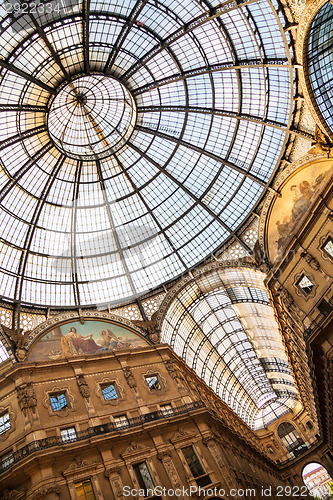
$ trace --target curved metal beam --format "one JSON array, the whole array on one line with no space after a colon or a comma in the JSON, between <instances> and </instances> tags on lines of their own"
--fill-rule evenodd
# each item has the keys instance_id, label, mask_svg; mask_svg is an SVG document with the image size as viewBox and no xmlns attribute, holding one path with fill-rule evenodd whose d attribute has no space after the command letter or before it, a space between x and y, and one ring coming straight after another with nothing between
<instances>
[{"instance_id":1,"label":"curved metal beam","mask_svg":"<svg viewBox=\"0 0 333 500\"><path fill-rule=\"evenodd\" d=\"M34 77L30 74L16 67L10 63L7 62L2 59L0 59L0 67L4 68L33 83L38 86L42 88L51 94L54 95L56 94L56 90L38 79Z\"/></svg>"},{"instance_id":2,"label":"curved metal beam","mask_svg":"<svg viewBox=\"0 0 333 500\"><path fill-rule=\"evenodd\" d=\"M245 242L243 242L227 224L218 217L212 210L187 188L171 174L168 170L164 168L160 165L152 158L133 144L129 142L128 145L143 157L153 164L156 168L170 179L175 184L188 195L200 206L215 220L231 235L234 235L235 239L246 249L248 253L252 254L252 251Z\"/></svg>"},{"instance_id":3,"label":"curved metal beam","mask_svg":"<svg viewBox=\"0 0 333 500\"><path fill-rule=\"evenodd\" d=\"M131 76L141 67L145 65L148 61L154 57L160 52L176 41L180 38L196 29L198 27L222 15L222 14L252 3L256 3L258 0L228 0L211 9L210 12L206 12L196 17L189 23L184 24L184 25L176 30L165 39L163 40L152 49L142 58L128 69L121 77L121 81L127 80Z\"/></svg>"},{"instance_id":4,"label":"curved metal beam","mask_svg":"<svg viewBox=\"0 0 333 500\"><path fill-rule=\"evenodd\" d=\"M236 171L253 180L262 186L266 186L266 183L259 178L249 172L238 166L222 158L199 147L187 142L155 130L140 126L136 124L135 129L144 132L155 135L193 150L201 154L209 157L218 162L223 164ZM131 143L130 143L131 147L136 147ZM164 170L160 165L158 168Z\"/></svg>"},{"instance_id":5,"label":"curved metal beam","mask_svg":"<svg viewBox=\"0 0 333 500\"><path fill-rule=\"evenodd\" d=\"M121 30L113 47L110 53L104 68L104 73L108 74L112 71L112 67L126 38L128 34L133 26L137 18L140 14L143 9L148 2L148 0L137 0L130 14Z\"/></svg>"}]
</instances>

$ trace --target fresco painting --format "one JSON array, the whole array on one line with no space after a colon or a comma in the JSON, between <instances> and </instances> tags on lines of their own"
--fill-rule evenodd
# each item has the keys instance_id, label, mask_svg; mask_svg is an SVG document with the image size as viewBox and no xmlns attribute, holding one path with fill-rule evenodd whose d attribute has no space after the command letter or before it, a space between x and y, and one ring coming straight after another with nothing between
<instances>
[{"instance_id":1,"label":"fresco painting","mask_svg":"<svg viewBox=\"0 0 333 500\"><path fill-rule=\"evenodd\" d=\"M117 349L131 349L149 345L147 341L133 332L113 323L91 320L86 320L83 325L78 321L68 323L55 327L34 344L28 356L28 361L42 361L63 359L83 355L92 355L110 351Z\"/></svg>"},{"instance_id":2,"label":"fresco painting","mask_svg":"<svg viewBox=\"0 0 333 500\"><path fill-rule=\"evenodd\" d=\"M288 179L281 191L281 197L275 198L274 204L269 219L267 234L269 258L272 264L277 258L281 257L286 246L289 242L291 237L296 233L314 201L331 176L333 171L333 161L329 160L323 160L310 165L300 170L294 175Z\"/></svg>"}]
</instances>

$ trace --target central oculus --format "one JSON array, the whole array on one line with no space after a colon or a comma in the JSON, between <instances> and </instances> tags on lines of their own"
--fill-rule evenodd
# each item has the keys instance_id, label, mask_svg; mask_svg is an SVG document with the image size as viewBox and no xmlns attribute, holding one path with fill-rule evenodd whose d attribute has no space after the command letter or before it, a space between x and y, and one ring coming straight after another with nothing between
<instances>
[{"instance_id":1,"label":"central oculus","mask_svg":"<svg viewBox=\"0 0 333 500\"><path fill-rule=\"evenodd\" d=\"M81 76L63 86L50 103L48 117L48 131L57 148L63 153L75 159L90 159L105 158L122 147L131 135L136 121L136 105L134 99L124 85L112 77L96 74L95 75Z\"/></svg>"}]
</instances>

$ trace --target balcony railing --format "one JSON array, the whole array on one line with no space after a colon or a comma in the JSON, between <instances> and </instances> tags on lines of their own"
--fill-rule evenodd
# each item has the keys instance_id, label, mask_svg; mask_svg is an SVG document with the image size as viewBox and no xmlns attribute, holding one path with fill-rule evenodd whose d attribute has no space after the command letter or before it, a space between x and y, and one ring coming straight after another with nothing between
<instances>
[{"instance_id":1,"label":"balcony railing","mask_svg":"<svg viewBox=\"0 0 333 500\"><path fill-rule=\"evenodd\" d=\"M204 402L198 401L168 410L168 414L164 411L156 411L133 418L129 418L127 426L121 428L115 423L109 423L92 427L82 431L78 431L70 437L54 436L34 441L17 450L12 453L7 453L2 457L0 465L0 473L4 472L14 465L35 452L58 446L63 446L71 443L85 440L96 436L114 433L118 432L123 429L127 429L145 424L154 421L184 414L192 410L204 407Z\"/></svg>"}]
</instances>

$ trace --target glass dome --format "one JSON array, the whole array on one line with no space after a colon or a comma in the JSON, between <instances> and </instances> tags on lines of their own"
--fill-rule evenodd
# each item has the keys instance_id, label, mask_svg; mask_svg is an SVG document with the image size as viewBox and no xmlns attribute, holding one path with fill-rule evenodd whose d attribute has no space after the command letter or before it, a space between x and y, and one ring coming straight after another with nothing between
<instances>
[{"instance_id":1,"label":"glass dome","mask_svg":"<svg viewBox=\"0 0 333 500\"><path fill-rule=\"evenodd\" d=\"M130 300L186 272L215 250L240 227L264 192L276 168L286 140L292 111L292 66L286 38L274 7L269 0L248 3L168 0L149 2L102 0L57 2L42 0L36 9L27 14L17 1L1 4L0 69L1 228L1 292L4 299L28 305L62 307L90 306Z\"/></svg>"}]
</instances>

